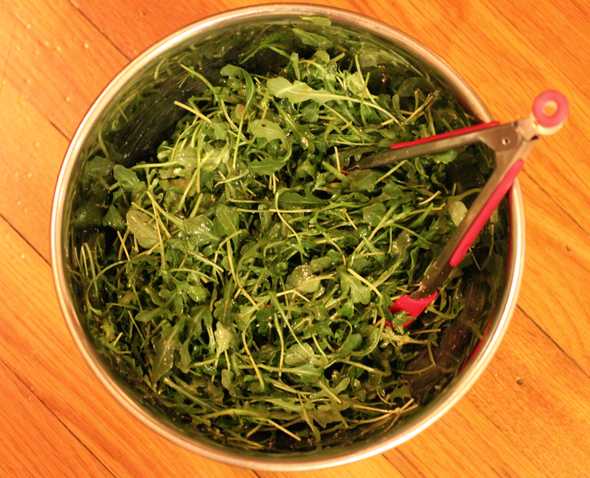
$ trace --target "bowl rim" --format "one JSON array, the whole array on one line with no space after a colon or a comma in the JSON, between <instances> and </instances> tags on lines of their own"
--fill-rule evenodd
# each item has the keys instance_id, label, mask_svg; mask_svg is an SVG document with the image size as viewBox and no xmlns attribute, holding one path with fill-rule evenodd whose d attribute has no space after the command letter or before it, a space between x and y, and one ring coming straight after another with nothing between
<instances>
[{"instance_id":1,"label":"bowl rim","mask_svg":"<svg viewBox=\"0 0 590 478\"><path fill-rule=\"evenodd\" d=\"M94 127L96 121L116 96L134 76L166 52L187 43L193 38L221 28L251 20L274 20L307 16L326 16L336 23L366 31L400 46L436 71L454 91L465 106L482 121L491 121L491 116L479 97L446 62L408 35L392 27L358 13L325 6L300 4L268 4L230 10L197 21L169 35L146 50L121 70L96 99L80 123L66 151L56 184L51 215L51 258L54 283L61 310L73 339L88 365L102 383L121 405L140 421L169 440L202 456L232 465L271 471L305 471L346 464L385 452L403 443L433 424L464 396L488 365L502 340L515 308L521 281L524 262L524 209L519 185L516 180L509 195L510 249L507 261L507 285L498 305L496 317L478 353L451 384L420 413L394 428L395 433L358 446L329 449L320 454L272 455L250 454L208 443L184 434L169 424L159 420L131 397L104 366L78 319L66 274L66 249L63 243L65 230L64 215L70 183L84 143Z\"/></svg>"}]
</instances>

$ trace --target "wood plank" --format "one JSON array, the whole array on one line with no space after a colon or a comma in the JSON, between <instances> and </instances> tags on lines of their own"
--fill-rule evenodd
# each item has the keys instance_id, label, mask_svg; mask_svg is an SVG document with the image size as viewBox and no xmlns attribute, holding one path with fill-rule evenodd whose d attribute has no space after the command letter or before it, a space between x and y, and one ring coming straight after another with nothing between
<instances>
[{"instance_id":1,"label":"wood plank","mask_svg":"<svg viewBox=\"0 0 590 478\"><path fill-rule=\"evenodd\" d=\"M544 167L531 168L531 174L563 209L574 215L586 233L590 237L590 213L580 214L590 203L590 164L575 157L571 152L586 151L590 148L590 112L587 107L590 102L590 82L587 77L586 65L590 64L590 37L587 26L590 21L590 4L573 2L546 2L541 9L531 9L523 16L512 2L505 0L501 2L490 2L488 6L489 15L494 17L502 31L510 32L505 41L514 47L521 63L525 65L526 76L523 76L523 68L506 78L503 82L520 83L531 92L549 87L561 89L570 99L571 116L564 130L547 141L535 156ZM564 191L576 192L572 195L563 195ZM572 22L570 15L574 15L578 21ZM506 55L510 55L510 49L506 48Z\"/></svg>"},{"instance_id":2,"label":"wood plank","mask_svg":"<svg viewBox=\"0 0 590 478\"><path fill-rule=\"evenodd\" d=\"M8 364L32 392L118 477L182 475L209 478L224 478L254 476L252 472L212 462L184 450L161 437L137 421L113 399L84 363L69 334L57 305L51 281L49 266L16 233L5 221L0 220L0 252L4 265L0 279L0 301L3 305L0 315L3 324L0 330L0 360ZM0 458L6 453L0 447ZM28 458L34 461L34 454Z\"/></svg>"},{"instance_id":3,"label":"wood plank","mask_svg":"<svg viewBox=\"0 0 590 478\"><path fill-rule=\"evenodd\" d=\"M0 47L10 59L5 80L10 83L48 119L67 135L71 136L83 115L95 98L117 72L127 63L127 59L83 17L77 13L75 8L66 0L47 2L39 0L32 0L25 2L12 2L0 17Z\"/></svg>"},{"instance_id":4,"label":"wood plank","mask_svg":"<svg viewBox=\"0 0 590 478\"><path fill-rule=\"evenodd\" d=\"M0 435L0 447L2 451L0 463L0 476L36 477L54 474L65 477L77 477L82 475L99 476L110 476L109 470L80 443L30 390L20 380L4 363L0 362L0 404L0 421L3 425Z\"/></svg>"},{"instance_id":5,"label":"wood plank","mask_svg":"<svg viewBox=\"0 0 590 478\"><path fill-rule=\"evenodd\" d=\"M590 375L590 344L587 339L590 335L590 295L587 291L587 285L590 278L590 237L571 220L559 212L554 203L530 177L527 169L521 179L526 211L526 254L524 274L519 304L533 319Z\"/></svg>"},{"instance_id":6,"label":"wood plank","mask_svg":"<svg viewBox=\"0 0 590 478\"><path fill-rule=\"evenodd\" d=\"M0 215L4 216L47 260L49 257L49 231L52 196L61 161L67 147L67 140L26 100L12 84L6 83L0 92L0 101L3 111L10 111L11 115L0 114L0 129L1 133L0 150L0 192ZM31 138L24 142L22 138Z\"/></svg>"},{"instance_id":7,"label":"wood plank","mask_svg":"<svg viewBox=\"0 0 590 478\"><path fill-rule=\"evenodd\" d=\"M166 3L165 14L160 4L147 2L140 0L129 0L126 4L126 8L117 8L118 2L114 0L74 0L73 2L81 12L109 38L130 58L135 57L145 49L166 36L187 25L206 17L226 10L249 6L253 4L276 3L293 3L286 0L273 1L269 0L257 1L241 0L178 0ZM352 10L363 9L361 4L352 0L333 0L329 2L331 6ZM143 28L130 30L128 26L140 22Z\"/></svg>"}]
</instances>

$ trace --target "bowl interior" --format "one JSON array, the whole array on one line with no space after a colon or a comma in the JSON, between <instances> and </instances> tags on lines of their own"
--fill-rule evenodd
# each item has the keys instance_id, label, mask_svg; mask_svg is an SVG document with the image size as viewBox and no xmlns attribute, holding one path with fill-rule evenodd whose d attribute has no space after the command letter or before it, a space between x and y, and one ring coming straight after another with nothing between
<instances>
[{"instance_id":1,"label":"bowl interior","mask_svg":"<svg viewBox=\"0 0 590 478\"><path fill-rule=\"evenodd\" d=\"M494 305L489 312L486 331L477 350L458 374L437 397L415 414L408 416L393 429L349 444L319 451L273 454L237 450L221 445L170 422L161 412L142 403L134 390L118 378L117 371L110 368L99 355L78 316L80 293L71 277L70 223L73 209L79 199L77 185L84 162L106 146L119 163L129 165L144 160L172 130L183 113L174 104L174 100L183 100L197 93L200 86L179 80L187 73L179 66L182 62L198 65L205 76L214 81L220 67L235 60L243 45L253 44L270 31L297 26L307 31L347 37L385 47L435 76L442 84L456 95L468 111L482 120L490 120L486 110L474 94L442 61L402 34L376 22L354 14L320 7L275 6L271 8L257 7L228 13L202 21L179 32L148 50L118 75L94 104L81 124L68 150L57 187L52 222L52 245L54 272L60 301L73 336L92 369L118 400L138 418L168 438L183 446L212 458L239 465L269 469L308 469L344 463L382 452L410 438L438 418L462 396L489 361L507 325L517 292L522 258L522 214L518 190L512 190L510 205L505 209L510 225L511 248L506 259L505 274ZM270 57L267 64L260 66L272 72L273 64ZM326 16L332 20L329 26L325 21Z\"/></svg>"}]
</instances>

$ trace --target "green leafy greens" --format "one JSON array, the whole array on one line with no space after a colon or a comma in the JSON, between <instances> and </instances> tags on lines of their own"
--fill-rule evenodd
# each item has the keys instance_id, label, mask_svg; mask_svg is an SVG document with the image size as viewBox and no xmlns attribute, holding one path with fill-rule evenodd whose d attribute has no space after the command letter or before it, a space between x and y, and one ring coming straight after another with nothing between
<instances>
[{"instance_id":1,"label":"green leafy greens","mask_svg":"<svg viewBox=\"0 0 590 478\"><path fill-rule=\"evenodd\" d=\"M352 161L392 144L468 125L470 118L440 81L406 56L369 39L316 19L291 25L279 24L251 33L250 41L220 50L203 48L204 60L187 54L153 75L178 75L157 84L179 86L161 94L175 110L165 107L165 117L173 123L150 131L158 144L145 132L122 125L125 120L154 127L148 94L134 94L89 155L82 172L72 219L71 247L72 279L82 320L104 358L145 404L163 412L179 426L236 447L266 451L311 450L350 442L390 430L400 418L426 403L451 380L476 337L482 320L497 296L506 247L506 223L502 214L487 227L462 268L447 281L434 305L408 330L402 327L405 317L388 312L393 299L411 291L460 220L493 165L490 156L480 147L405 160L386 170L347 170Z\"/></svg>"}]
</instances>

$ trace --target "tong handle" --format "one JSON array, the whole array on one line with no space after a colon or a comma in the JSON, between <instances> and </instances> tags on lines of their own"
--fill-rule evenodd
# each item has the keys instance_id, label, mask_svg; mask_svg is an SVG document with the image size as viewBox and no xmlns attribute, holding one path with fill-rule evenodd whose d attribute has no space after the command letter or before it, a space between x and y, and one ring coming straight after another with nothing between
<instances>
[{"instance_id":1,"label":"tong handle","mask_svg":"<svg viewBox=\"0 0 590 478\"><path fill-rule=\"evenodd\" d=\"M518 174L524 165L524 160L538 136L555 133L565 122L569 114L568 99L561 93L555 90L547 90L538 95L533 102L532 115L527 119L507 124L495 122L484 123L413 141L391 145L390 151L369 159L361 167L371 167L388 164L396 160L416 155L442 151L456 147L481 141L495 152L496 160L496 168L473 203L464 219L437 258L430 264L418 289L414 293L401 296L390 305L391 313L405 312L408 318L402 327L408 327L438 296L438 289L453 269L459 265L485 225L513 184Z\"/></svg>"},{"instance_id":2,"label":"tong handle","mask_svg":"<svg viewBox=\"0 0 590 478\"><path fill-rule=\"evenodd\" d=\"M390 307L392 313L404 311L410 318L402 325L408 327L438 296L438 289L452 270L459 265L489 219L512 186L518 174L524 165L524 158L527 154L531 146L530 141L518 146L512 157L500 162L469 210L466 216L439 255L429 266L418 288L414 293L403 296L394 301Z\"/></svg>"},{"instance_id":3,"label":"tong handle","mask_svg":"<svg viewBox=\"0 0 590 478\"><path fill-rule=\"evenodd\" d=\"M498 126L501 122L497 121L491 121L489 122L479 123L474 125L453 130L438 134L423 138L421 138L411 141L395 143L390 145L389 149L394 151L404 149L423 144L427 144L441 140L461 136L467 133L471 133L480 131Z\"/></svg>"},{"instance_id":4,"label":"tong handle","mask_svg":"<svg viewBox=\"0 0 590 478\"><path fill-rule=\"evenodd\" d=\"M461 263L469 249L476 239L503 198L512 186L516 177L524 165L524 159L519 159L512 164L494 186L496 186L488 197L486 201L480 208L472 221L462 235L453 251L449 260L450 267L456 267Z\"/></svg>"},{"instance_id":5,"label":"tong handle","mask_svg":"<svg viewBox=\"0 0 590 478\"><path fill-rule=\"evenodd\" d=\"M503 130L512 126L510 125L501 125L497 120L485 123L481 123L416 140L391 144L387 150L375 154L363 159L353 166L362 169L373 168L392 164L404 159L425 154L433 154L479 142L484 142L494 149L494 145L488 144L487 137L494 134L495 130L499 129Z\"/></svg>"},{"instance_id":6,"label":"tong handle","mask_svg":"<svg viewBox=\"0 0 590 478\"><path fill-rule=\"evenodd\" d=\"M528 147L520 149L515 149L514 154L522 156L503 167L499 164L499 177L495 178L495 182L491 177L488 184L493 183L495 188L487 197L486 201L481 207L470 224L459 240L449 260L449 266L454 267L459 265L470 247L478 236L492 214L511 187L517 175L524 165L523 157ZM555 90L546 90L537 96L533 102L532 113L540 134L550 134L563 125L569 114L569 108L567 98L561 93ZM486 191L482 191L481 196L485 195Z\"/></svg>"}]
</instances>

